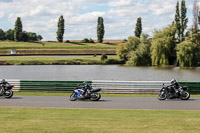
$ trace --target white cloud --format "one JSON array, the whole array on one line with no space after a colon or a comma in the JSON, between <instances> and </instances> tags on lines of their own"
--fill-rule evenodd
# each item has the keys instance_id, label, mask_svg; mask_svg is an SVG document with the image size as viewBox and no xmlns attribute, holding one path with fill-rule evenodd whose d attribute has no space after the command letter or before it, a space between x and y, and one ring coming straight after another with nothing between
<instances>
[{"instance_id":1,"label":"white cloud","mask_svg":"<svg viewBox=\"0 0 200 133\"><path fill-rule=\"evenodd\" d=\"M129 36L134 34L134 30L136 21L138 17L142 17L143 28L143 32L151 34L152 30L156 28L162 28L172 22L174 18L175 9L177 0L116 0L115 0L50 0L0 0L0 20L6 23L12 23L11 28L12 28L15 22L17 17L21 17L24 29L28 32L35 32L42 35L45 40L56 40L56 34L58 18L63 15L65 19L65 39L82 39L86 37L96 39L96 33L97 19L100 15L104 18L105 32L105 38L110 39L115 39L113 38L122 39L126 38ZM191 19L192 14L193 0L186 0L187 5L188 9L188 14ZM90 7L92 4L93 8Z\"/></svg>"},{"instance_id":2,"label":"white cloud","mask_svg":"<svg viewBox=\"0 0 200 133\"><path fill-rule=\"evenodd\" d=\"M79 14L76 16L71 17L71 19L69 21L70 24L86 24L95 23L96 22L98 17L106 15L105 14L105 12L90 12L92 13L80 14L82 15Z\"/></svg>"},{"instance_id":3,"label":"white cloud","mask_svg":"<svg viewBox=\"0 0 200 133\"><path fill-rule=\"evenodd\" d=\"M0 12L0 18L3 18L4 17L4 13L2 12Z\"/></svg>"},{"instance_id":4,"label":"white cloud","mask_svg":"<svg viewBox=\"0 0 200 133\"><path fill-rule=\"evenodd\" d=\"M132 0L113 0L109 2L109 6L118 7L126 6L130 6L132 4Z\"/></svg>"}]
</instances>

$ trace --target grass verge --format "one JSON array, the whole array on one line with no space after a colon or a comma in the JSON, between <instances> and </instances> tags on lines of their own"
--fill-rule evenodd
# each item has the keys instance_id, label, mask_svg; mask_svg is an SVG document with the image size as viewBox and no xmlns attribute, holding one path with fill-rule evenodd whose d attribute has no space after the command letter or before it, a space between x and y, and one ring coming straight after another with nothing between
<instances>
[{"instance_id":1,"label":"grass verge","mask_svg":"<svg viewBox=\"0 0 200 133\"><path fill-rule=\"evenodd\" d=\"M94 56L89 57L79 56L75 56L72 58L60 58L50 57L52 56L38 58L34 57L25 56L20 58L19 57L15 58L16 57L10 58L12 57L7 58L5 57L1 57L1 58L0 64L3 65L96 65L94 64L98 65L115 64L122 64L122 62L119 58L118 56L108 56L108 59L105 61L101 61L101 56L92 57ZM27 58L28 57L30 58Z\"/></svg>"},{"instance_id":2,"label":"grass verge","mask_svg":"<svg viewBox=\"0 0 200 133\"><path fill-rule=\"evenodd\" d=\"M0 107L0 126L1 132L10 133L28 133L26 132L35 133L51 132L68 133L131 133L135 132L150 133L158 133L156 132L169 133L173 132L180 133L196 133L200 131L200 125L199 127L200 119L200 111L172 111L150 110L106 110L84 109L49 109L27 108L16 108Z\"/></svg>"},{"instance_id":3,"label":"grass verge","mask_svg":"<svg viewBox=\"0 0 200 133\"><path fill-rule=\"evenodd\" d=\"M38 42L22 42L6 41L0 41L0 50L18 49L116 49L117 45L118 44L111 44L95 43L67 43L51 42L44 42L46 41Z\"/></svg>"}]
</instances>

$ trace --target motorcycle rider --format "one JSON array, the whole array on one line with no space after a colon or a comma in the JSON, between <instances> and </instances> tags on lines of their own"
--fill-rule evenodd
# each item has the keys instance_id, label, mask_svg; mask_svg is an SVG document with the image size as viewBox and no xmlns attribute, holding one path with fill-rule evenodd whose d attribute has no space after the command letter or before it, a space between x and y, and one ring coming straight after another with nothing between
<instances>
[{"instance_id":1,"label":"motorcycle rider","mask_svg":"<svg viewBox=\"0 0 200 133\"><path fill-rule=\"evenodd\" d=\"M172 79L171 81L171 85L170 85L172 89L174 89L175 94L179 93L178 92L178 90L180 86L178 82L177 83L175 79Z\"/></svg>"},{"instance_id":2,"label":"motorcycle rider","mask_svg":"<svg viewBox=\"0 0 200 133\"><path fill-rule=\"evenodd\" d=\"M87 91L88 89L90 92L91 88L91 87L87 82L83 82L84 86L84 87L81 88L81 92L79 97L78 95L79 98L84 98L85 94Z\"/></svg>"},{"instance_id":3,"label":"motorcycle rider","mask_svg":"<svg viewBox=\"0 0 200 133\"><path fill-rule=\"evenodd\" d=\"M1 96L4 92L7 86L8 88L9 84L6 80L5 82L5 79L1 79L3 80L0 82L0 84L2 87L0 89L0 94Z\"/></svg>"}]
</instances>

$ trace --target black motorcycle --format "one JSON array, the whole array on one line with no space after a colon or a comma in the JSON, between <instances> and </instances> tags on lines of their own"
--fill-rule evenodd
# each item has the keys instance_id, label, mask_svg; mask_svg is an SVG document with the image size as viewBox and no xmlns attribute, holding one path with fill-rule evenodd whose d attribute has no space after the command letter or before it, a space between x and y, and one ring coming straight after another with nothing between
<instances>
[{"instance_id":1,"label":"black motorcycle","mask_svg":"<svg viewBox=\"0 0 200 133\"><path fill-rule=\"evenodd\" d=\"M101 94L99 93L101 90L101 88L97 88L93 89L87 82L82 83L85 85L81 87L80 85L77 85L76 89L75 87L73 92L70 96L70 100L73 101L80 100L84 100L88 99L92 101L97 101L101 98Z\"/></svg>"},{"instance_id":2,"label":"black motorcycle","mask_svg":"<svg viewBox=\"0 0 200 133\"><path fill-rule=\"evenodd\" d=\"M158 93L158 98L159 100L172 99L177 98L181 98L181 100L188 100L190 97L190 93L186 90L188 90L188 87L186 86L178 86L178 89L174 89L174 86L164 86L164 85L163 83L163 88L161 89L159 95Z\"/></svg>"},{"instance_id":3,"label":"black motorcycle","mask_svg":"<svg viewBox=\"0 0 200 133\"><path fill-rule=\"evenodd\" d=\"M5 98L12 98L13 94L12 88L15 86L10 85L7 81L6 82L4 78L0 83L0 96L5 96Z\"/></svg>"}]
</instances>

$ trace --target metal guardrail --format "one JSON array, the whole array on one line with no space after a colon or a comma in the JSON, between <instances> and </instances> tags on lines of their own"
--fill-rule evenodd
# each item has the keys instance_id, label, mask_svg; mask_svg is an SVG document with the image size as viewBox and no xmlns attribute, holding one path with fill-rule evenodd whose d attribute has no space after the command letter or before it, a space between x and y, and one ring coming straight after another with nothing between
<instances>
[{"instance_id":1,"label":"metal guardrail","mask_svg":"<svg viewBox=\"0 0 200 133\"><path fill-rule=\"evenodd\" d=\"M161 88L162 88L163 84L168 85L171 83L168 81L97 81L97 80L92 82L92 86L98 88L102 88L102 92L105 93L124 93L129 94L127 93L140 94L157 94Z\"/></svg>"},{"instance_id":2,"label":"metal guardrail","mask_svg":"<svg viewBox=\"0 0 200 133\"><path fill-rule=\"evenodd\" d=\"M7 82L14 86L13 91L19 91L20 89L20 80L15 80L9 79L5 81L7 81Z\"/></svg>"},{"instance_id":3,"label":"metal guardrail","mask_svg":"<svg viewBox=\"0 0 200 133\"><path fill-rule=\"evenodd\" d=\"M189 92L192 94L200 94L200 82L179 82L180 85L184 86L188 86L189 88Z\"/></svg>"},{"instance_id":4,"label":"metal guardrail","mask_svg":"<svg viewBox=\"0 0 200 133\"><path fill-rule=\"evenodd\" d=\"M87 81L88 83L92 85L93 88L102 88L102 93L109 93L128 94L158 94L159 90L163 87L163 83L166 86L170 84L170 82L168 81L116 81L98 80L94 80L92 81ZM55 92L72 92L72 90L79 84L83 85L81 84L85 81L53 81L35 80L5 80L7 81L12 85L14 85L13 91L28 91L32 92L36 91ZM200 94L200 82L179 82L181 85L190 87L189 88L189 92L192 94Z\"/></svg>"},{"instance_id":5,"label":"metal guardrail","mask_svg":"<svg viewBox=\"0 0 200 133\"><path fill-rule=\"evenodd\" d=\"M72 92L75 87L79 84L81 84L85 81L50 81L34 80L21 80L20 83L20 91L37 91L54 92ZM91 81L86 81L89 83L91 83Z\"/></svg>"}]
</instances>

